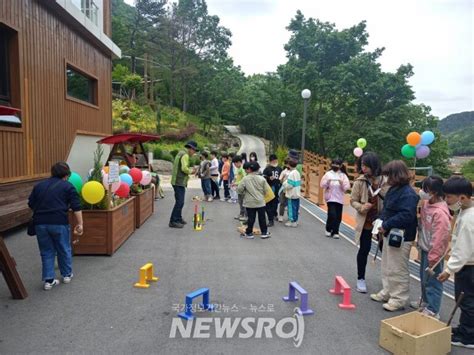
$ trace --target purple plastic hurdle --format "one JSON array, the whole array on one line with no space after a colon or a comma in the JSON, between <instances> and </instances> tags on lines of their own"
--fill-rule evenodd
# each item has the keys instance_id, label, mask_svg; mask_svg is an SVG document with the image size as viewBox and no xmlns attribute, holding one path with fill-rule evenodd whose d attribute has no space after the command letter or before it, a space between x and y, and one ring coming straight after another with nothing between
<instances>
[{"instance_id":1,"label":"purple plastic hurdle","mask_svg":"<svg viewBox=\"0 0 474 355\"><path fill-rule=\"evenodd\" d=\"M293 302L298 300L298 298L295 294L297 290L301 297L300 307L299 308L298 313L302 315L309 315L314 314L313 310L309 309L308 306L308 295L307 291L303 288L296 282L290 282L289 285L289 295L282 298L286 302Z\"/></svg>"}]
</instances>

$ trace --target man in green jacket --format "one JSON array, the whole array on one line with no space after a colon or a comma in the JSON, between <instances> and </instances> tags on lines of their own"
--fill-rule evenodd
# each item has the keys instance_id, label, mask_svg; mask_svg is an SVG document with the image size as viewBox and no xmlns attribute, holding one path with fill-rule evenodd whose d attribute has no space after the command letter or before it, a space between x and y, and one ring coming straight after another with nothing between
<instances>
[{"instance_id":1,"label":"man in green jacket","mask_svg":"<svg viewBox=\"0 0 474 355\"><path fill-rule=\"evenodd\" d=\"M188 151L181 150L176 156L174 161L172 179L170 180L174 190L175 202L170 219L169 227L174 228L183 228L186 223L182 217L182 211L185 199L185 192L190 174L195 174L195 169L191 169L189 166L189 157L194 155L197 150L197 143L194 141L189 141L185 146Z\"/></svg>"}]
</instances>

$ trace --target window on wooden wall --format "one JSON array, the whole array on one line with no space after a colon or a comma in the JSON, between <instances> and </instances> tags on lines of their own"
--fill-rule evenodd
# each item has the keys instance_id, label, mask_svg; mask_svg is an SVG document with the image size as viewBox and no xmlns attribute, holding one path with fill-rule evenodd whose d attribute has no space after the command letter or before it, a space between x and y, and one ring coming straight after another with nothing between
<instances>
[{"instance_id":1,"label":"window on wooden wall","mask_svg":"<svg viewBox=\"0 0 474 355\"><path fill-rule=\"evenodd\" d=\"M96 106L98 105L97 98L97 79L90 76L75 68L68 63L66 67L67 89L67 96L71 98L85 102Z\"/></svg>"},{"instance_id":2,"label":"window on wooden wall","mask_svg":"<svg viewBox=\"0 0 474 355\"><path fill-rule=\"evenodd\" d=\"M21 127L20 111L21 103L20 91L19 58L18 33L0 22L0 126L6 126Z\"/></svg>"}]
</instances>

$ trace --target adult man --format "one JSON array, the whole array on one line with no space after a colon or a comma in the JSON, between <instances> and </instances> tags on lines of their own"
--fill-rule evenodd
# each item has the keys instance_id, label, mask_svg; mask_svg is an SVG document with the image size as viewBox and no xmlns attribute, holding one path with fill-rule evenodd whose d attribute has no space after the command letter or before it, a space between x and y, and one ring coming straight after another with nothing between
<instances>
[{"instance_id":1,"label":"adult man","mask_svg":"<svg viewBox=\"0 0 474 355\"><path fill-rule=\"evenodd\" d=\"M190 141L184 146L188 151L181 150L175 157L171 182L173 187L175 196L175 204L173 208L169 224L169 227L174 228L183 228L186 223L182 217L182 209L184 205L186 187L190 175L195 173L195 169L189 169L189 157L194 155L197 150L197 143L194 141Z\"/></svg>"}]
</instances>

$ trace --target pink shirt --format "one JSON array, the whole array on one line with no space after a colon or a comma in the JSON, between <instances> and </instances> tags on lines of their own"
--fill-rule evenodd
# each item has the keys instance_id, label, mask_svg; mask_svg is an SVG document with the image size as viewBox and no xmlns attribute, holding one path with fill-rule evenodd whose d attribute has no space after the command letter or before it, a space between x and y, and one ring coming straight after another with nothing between
<instances>
[{"instance_id":1,"label":"pink shirt","mask_svg":"<svg viewBox=\"0 0 474 355\"><path fill-rule=\"evenodd\" d=\"M334 202L344 204L344 197L345 193L350 187L350 183L347 175L339 171L337 173L330 169L323 177L321 181L320 185L324 190L324 197L326 202ZM340 180L342 180L342 185L340 181Z\"/></svg>"}]
</instances>

